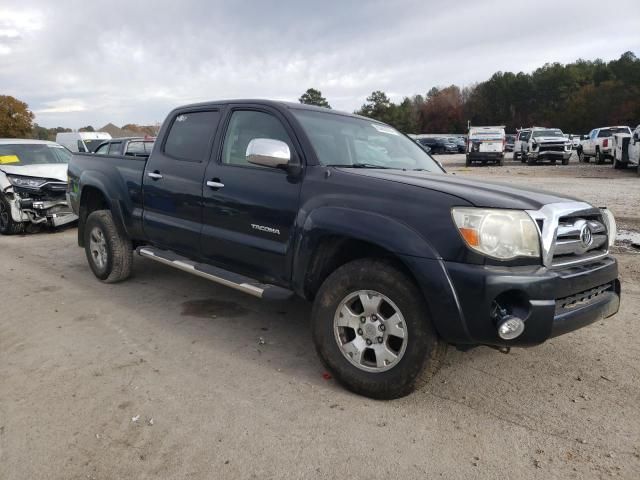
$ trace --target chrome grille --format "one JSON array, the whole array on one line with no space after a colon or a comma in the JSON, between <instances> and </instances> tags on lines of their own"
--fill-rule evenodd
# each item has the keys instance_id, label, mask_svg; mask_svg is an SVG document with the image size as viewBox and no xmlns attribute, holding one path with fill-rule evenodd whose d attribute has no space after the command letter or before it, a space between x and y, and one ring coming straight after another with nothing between
<instances>
[{"instance_id":1,"label":"chrome grille","mask_svg":"<svg viewBox=\"0 0 640 480\"><path fill-rule=\"evenodd\" d=\"M544 205L540 210L528 212L537 223L540 229L544 265L548 267L561 267L586 262L605 256L608 252L608 233L602 211L582 202L568 202Z\"/></svg>"}]
</instances>

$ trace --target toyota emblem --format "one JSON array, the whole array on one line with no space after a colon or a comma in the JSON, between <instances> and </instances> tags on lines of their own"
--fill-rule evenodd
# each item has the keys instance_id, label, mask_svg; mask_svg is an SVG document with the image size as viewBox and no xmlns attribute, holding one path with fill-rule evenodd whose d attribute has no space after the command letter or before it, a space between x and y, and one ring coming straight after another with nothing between
<instances>
[{"instance_id":1,"label":"toyota emblem","mask_svg":"<svg viewBox=\"0 0 640 480\"><path fill-rule=\"evenodd\" d=\"M591 245L593 241L593 237L592 232L589 226L588 225L584 225L581 230L580 236L580 240L583 247L583 248L587 248Z\"/></svg>"}]
</instances>

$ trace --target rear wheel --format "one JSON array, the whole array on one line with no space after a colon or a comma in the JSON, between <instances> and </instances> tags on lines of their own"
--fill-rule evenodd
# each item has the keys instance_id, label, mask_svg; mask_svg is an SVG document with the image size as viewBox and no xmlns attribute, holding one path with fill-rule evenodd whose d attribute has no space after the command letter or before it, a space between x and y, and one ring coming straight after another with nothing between
<instances>
[{"instance_id":1,"label":"rear wheel","mask_svg":"<svg viewBox=\"0 0 640 480\"><path fill-rule=\"evenodd\" d=\"M604 162L604 157L601 153L600 150L596 150L595 158L596 164L603 164Z\"/></svg>"},{"instance_id":2,"label":"rear wheel","mask_svg":"<svg viewBox=\"0 0 640 480\"><path fill-rule=\"evenodd\" d=\"M401 397L413 391L417 384L426 382L437 370L444 356L446 345L440 340L431 323L426 303L422 294L413 281L391 263L380 259L360 259L341 266L326 279L316 296L312 313L312 331L315 347L325 366L340 383L353 392L373 398L386 399Z\"/></svg>"},{"instance_id":3,"label":"rear wheel","mask_svg":"<svg viewBox=\"0 0 640 480\"><path fill-rule=\"evenodd\" d=\"M0 234L5 235L9 235L21 233L25 230L25 222L15 222L12 217L11 211L11 207L9 202L4 195L0 195Z\"/></svg>"},{"instance_id":4,"label":"rear wheel","mask_svg":"<svg viewBox=\"0 0 640 480\"><path fill-rule=\"evenodd\" d=\"M466 156L465 165L466 167L470 167L472 163L472 162L468 155Z\"/></svg>"},{"instance_id":5,"label":"rear wheel","mask_svg":"<svg viewBox=\"0 0 640 480\"><path fill-rule=\"evenodd\" d=\"M86 257L93 272L96 277L106 283L114 283L124 280L130 276L132 264L132 244L130 240L118 231L110 211L106 210L99 210L93 212L88 216L84 231L84 241Z\"/></svg>"}]
</instances>

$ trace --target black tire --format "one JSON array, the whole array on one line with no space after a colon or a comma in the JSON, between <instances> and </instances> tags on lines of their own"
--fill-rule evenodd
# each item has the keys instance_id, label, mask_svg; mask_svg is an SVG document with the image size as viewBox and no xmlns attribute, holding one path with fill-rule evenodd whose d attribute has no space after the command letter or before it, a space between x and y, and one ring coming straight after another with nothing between
<instances>
[{"instance_id":1,"label":"black tire","mask_svg":"<svg viewBox=\"0 0 640 480\"><path fill-rule=\"evenodd\" d=\"M578 155L578 159L580 163L587 163L589 162L589 158L585 155L582 149L583 148L578 148L577 155Z\"/></svg>"},{"instance_id":2,"label":"black tire","mask_svg":"<svg viewBox=\"0 0 640 480\"><path fill-rule=\"evenodd\" d=\"M466 167L470 167L472 163L472 162L468 155L466 156L465 165Z\"/></svg>"},{"instance_id":3,"label":"black tire","mask_svg":"<svg viewBox=\"0 0 640 480\"><path fill-rule=\"evenodd\" d=\"M93 273L97 278L106 283L114 283L124 280L130 276L133 259L131 240L120 233L113 219L111 212L107 210L99 210L91 213L87 219L84 231L84 241L86 257ZM94 241L100 238L100 233L104 241L103 256L97 251L93 249L94 244L100 244ZM102 257L102 263L98 258Z\"/></svg>"},{"instance_id":4,"label":"black tire","mask_svg":"<svg viewBox=\"0 0 640 480\"><path fill-rule=\"evenodd\" d=\"M570 158L563 158L562 161L562 165L567 165L569 164Z\"/></svg>"},{"instance_id":5,"label":"black tire","mask_svg":"<svg viewBox=\"0 0 640 480\"><path fill-rule=\"evenodd\" d=\"M604 162L604 158L599 149L597 149L595 155L595 163L598 164L603 164Z\"/></svg>"},{"instance_id":6,"label":"black tire","mask_svg":"<svg viewBox=\"0 0 640 480\"><path fill-rule=\"evenodd\" d=\"M529 158L527 157L526 161L527 165L536 165L537 161L537 159L533 158Z\"/></svg>"},{"instance_id":7,"label":"black tire","mask_svg":"<svg viewBox=\"0 0 640 480\"><path fill-rule=\"evenodd\" d=\"M4 195L0 195L0 234L5 235L11 235L18 234L24 232L25 228L25 222L15 222L12 217L10 204Z\"/></svg>"},{"instance_id":8,"label":"black tire","mask_svg":"<svg viewBox=\"0 0 640 480\"><path fill-rule=\"evenodd\" d=\"M413 281L391 263L381 259L359 259L341 266L326 279L317 294L312 308L312 335L317 353L325 366L337 381L353 392L376 399L390 399L402 397L412 392L418 384L425 384L437 371L446 353L446 343L440 340L430 321L428 309L424 297ZM386 370L377 372L366 371L354 365L342 350L334 330L334 319L342 302L351 295L360 291L377 292L387 297L396 305L404 318L406 336L404 353L394 365Z\"/></svg>"},{"instance_id":9,"label":"black tire","mask_svg":"<svg viewBox=\"0 0 640 480\"><path fill-rule=\"evenodd\" d=\"M518 153L514 151L513 154L513 159L515 162L518 158Z\"/></svg>"},{"instance_id":10,"label":"black tire","mask_svg":"<svg viewBox=\"0 0 640 480\"><path fill-rule=\"evenodd\" d=\"M503 157L499 157L501 158L496 162L498 166L503 166L504 164L504 156L501 156Z\"/></svg>"},{"instance_id":11,"label":"black tire","mask_svg":"<svg viewBox=\"0 0 640 480\"><path fill-rule=\"evenodd\" d=\"M626 164L622 163L621 161L617 159L617 156L614 152L613 161L613 168L616 169L622 169L626 168Z\"/></svg>"}]
</instances>

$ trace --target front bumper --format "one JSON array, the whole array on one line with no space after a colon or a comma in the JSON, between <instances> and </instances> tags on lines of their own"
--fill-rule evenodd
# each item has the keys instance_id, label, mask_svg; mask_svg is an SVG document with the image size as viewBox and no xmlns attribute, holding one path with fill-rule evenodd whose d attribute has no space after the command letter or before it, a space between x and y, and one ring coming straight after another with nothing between
<instances>
[{"instance_id":1,"label":"front bumper","mask_svg":"<svg viewBox=\"0 0 640 480\"><path fill-rule=\"evenodd\" d=\"M559 151L544 150L540 151L531 151L527 153L528 158L542 160L566 160L570 158L572 154L571 150Z\"/></svg>"},{"instance_id":2,"label":"front bumper","mask_svg":"<svg viewBox=\"0 0 640 480\"><path fill-rule=\"evenodd\" d=\"M49 197L34 196L23 192L13 191L4 192L9 203L12 217L15 222L25 222L35 224L45 224L52 227L58 227L73 222L78 218L71 210L65 196Z\"/></svg>"},{"instance_id":3,"label":"front bumper","mask_svg":"<svg viewBox=\"0 0 640 480\"><path fill-rule=\"evenodd\" d=\"M608 256L591 263L559 269L550 269L543 267L500 267L473 265L450 262L443 262L459 307L462 328L451 330L465 333L447 341L460 344L479 344L501 346L529 346L539 344L552 337L572 331L617 313L620 302L620 285L616 259ZM525 321L525 329L522 335L513 340L507 341L500 338L497 333L496 319L493 315L496 303L509 314L517 316Z\"/></svg>"}]
</instances>

